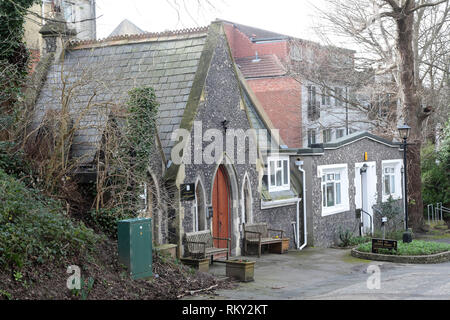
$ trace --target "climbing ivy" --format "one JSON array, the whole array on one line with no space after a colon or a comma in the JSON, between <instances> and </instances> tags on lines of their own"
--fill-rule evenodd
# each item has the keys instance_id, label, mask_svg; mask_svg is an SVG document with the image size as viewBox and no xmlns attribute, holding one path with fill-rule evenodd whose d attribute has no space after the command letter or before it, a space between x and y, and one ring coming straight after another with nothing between
<instances>
[{"instance_id":1,"label":"climbing ivy","mask_svg":"<svg viewBox=\"0 0 450 320\"><path fill-rule=\"evenodd\" d=\"M126 105L126 110L119 111L111 118L105 131L101 157L98 160L98 166L95 209L90 213L94 223L107 234L113 238L116 234L117 221L122 219L136 217L143 208L142 198L141 196L144 192L145 184L148 180L147 174L154 145L156 130L156 121L159 105L153 88L147 87L140 87L129 90L129 98Z\"/></svg>"},{"instance_id":2,"label":"climbing ivy","mask_svg":"<svg viewBox=\"0 0 450 320\"><path fill-rule=\"evenodd\" d=\"M146 174L154 141L156 126L156 119L159 105L153 88L147 87L142 87L140 88L135 88L129 92L128 111L127 124L125 132L126 138L128 141L128 145L132 147L131 153L129 154L131 163L134 163L135 174L144 177Z\"/></svg>"},{"instance_id":3,"label":"climbing ivy","mask_svg":"<svg viewBox=\"0 0 450 320\"><path fill-rule=\"evenodd\" d=\"M2 0L0 3L0 40L0 61L6 61L24 71L28 57L23 41L25 17L28 13L28 9L35 3L40 3L40 0Z\"/></svg>"}]
</instances>

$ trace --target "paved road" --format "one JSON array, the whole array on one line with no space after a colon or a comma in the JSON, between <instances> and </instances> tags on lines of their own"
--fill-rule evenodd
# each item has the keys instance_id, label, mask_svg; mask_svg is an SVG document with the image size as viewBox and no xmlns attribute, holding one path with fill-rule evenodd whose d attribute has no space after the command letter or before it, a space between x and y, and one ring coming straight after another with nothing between
<instances>
[{"instance_id":1,"label":"paved road","mask_svg":"<svg viewBox=\"0 0 450 320\"><path fill-rule=\"evenodd\" d=\"M306 248L303 252L293 251L283 255L271 254L265 254L260 258L252 256L247 259L256 260L255 269L255 281L250 283L240 283L237 289L216 291L216 296L203 296L191 297L187 299L256 299L260 300L319 299L444 299L450 299L450 263L427 265L400 264L362 260L351 257L349 250L333 249ZM368 289L368 279L374 279L374 274L367 271L370 265L378 265L380 272L380 289ZM221 264L215 264L211 269L212 273L221 276L225 276L225 266ZM369 284L377 284L369 280Z\"/></svg>"}]
</instances>

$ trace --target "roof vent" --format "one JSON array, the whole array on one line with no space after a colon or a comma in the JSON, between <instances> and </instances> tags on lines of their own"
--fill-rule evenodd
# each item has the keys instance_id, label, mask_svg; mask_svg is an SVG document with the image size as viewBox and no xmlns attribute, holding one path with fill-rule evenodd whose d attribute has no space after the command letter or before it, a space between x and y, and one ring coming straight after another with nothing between
<instances>
[{"instance_id":1,"label":"roof vent","mask_svg":"<svg viewBox=\"0 0 450 320\"><path fill-rule=\"evenodd\" d=\"M252 62L259 62L261 60L258 56L258 52L256 51L255 55L255 59L252 60Z\"/></svg>"}]
</instances>

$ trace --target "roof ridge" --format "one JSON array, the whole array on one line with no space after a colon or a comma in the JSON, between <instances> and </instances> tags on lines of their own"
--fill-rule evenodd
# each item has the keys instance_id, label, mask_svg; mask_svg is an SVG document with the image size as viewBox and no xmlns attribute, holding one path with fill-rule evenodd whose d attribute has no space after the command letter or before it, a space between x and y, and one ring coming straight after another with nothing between
<instances>
[{"instance_id":1,"label":"roof ridge","mask_svg":"<svg viewBox=\"0 0 450 320\"><path fill-rule=\"evenodd\" d=\"M146 32L139 34L113 36L100 39L82 40L73 40L68 43L72 46L98 44L102 43L106 43L110 41L129 40L137 40L155 37L162 37L183 35L207 32L210 26L202 26L204 27L188 28L175 30L171 30L160 32Z\"/></svg>"}]
</instances>

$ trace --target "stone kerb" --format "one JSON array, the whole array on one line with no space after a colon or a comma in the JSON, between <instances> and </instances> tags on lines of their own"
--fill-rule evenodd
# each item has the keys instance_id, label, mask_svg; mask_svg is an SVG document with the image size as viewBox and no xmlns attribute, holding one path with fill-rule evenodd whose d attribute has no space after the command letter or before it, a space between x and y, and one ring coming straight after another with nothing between
<instances>
[{"instance_id":1,"label":"stone kerb","mask_svg":"<svg viewBox=\"0 0 450 320\"><path fill-rule=\"evenodd\" d=\"M450 261L450 251L434 254L429 255L411 256L388 255L363 252L359 251L355 248L351 250L351 256L362 259L368 260L383 261L396 263L419 264L430 264L448 262Z\"/></svg>"}]
</instances>

